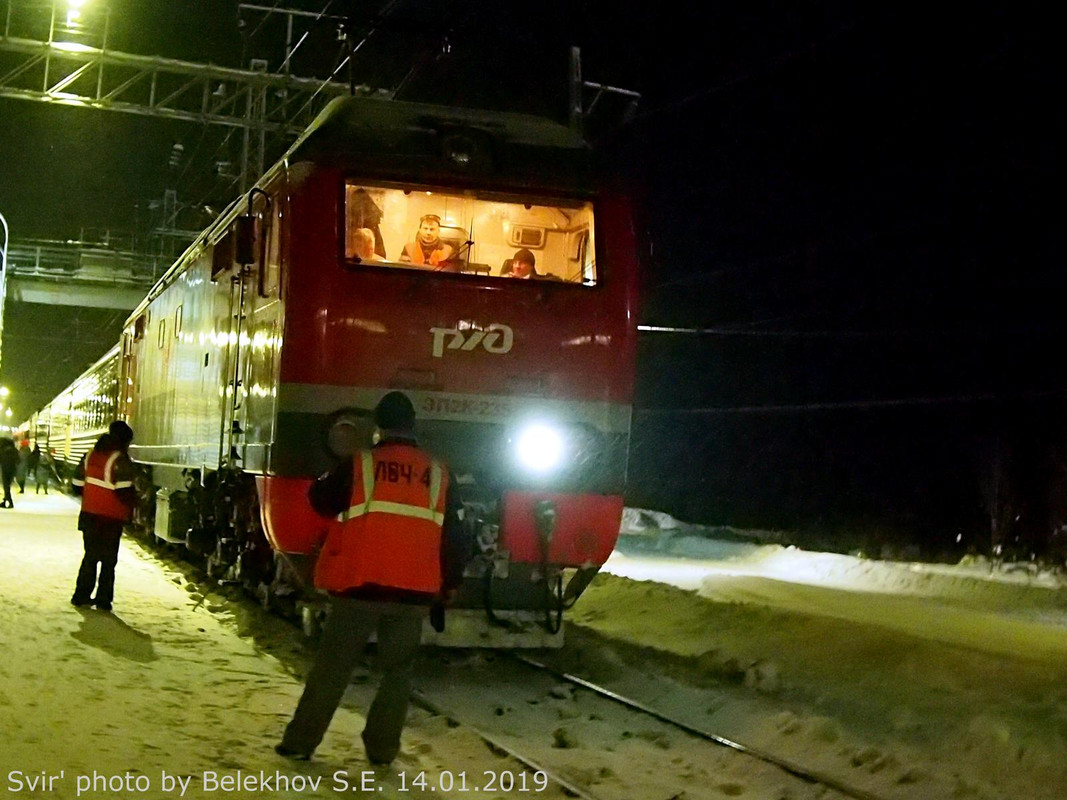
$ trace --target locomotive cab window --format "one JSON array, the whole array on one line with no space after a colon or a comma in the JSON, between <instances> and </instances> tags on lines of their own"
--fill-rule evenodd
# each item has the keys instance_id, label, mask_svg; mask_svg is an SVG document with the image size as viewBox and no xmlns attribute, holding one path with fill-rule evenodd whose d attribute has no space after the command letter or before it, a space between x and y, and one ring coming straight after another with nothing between
<instances>
[{"instance_id":1,"label":"locomotive cab window","mask_svg":"<svg viewBox=\"0 0 1067 800\"><path fill-rule=\"evenodd\" d=\"M346 184L343 252L346 264L398 269L434 271L504 279L533 279L594 286L598 279L593 253L594 216L592 203L557 199L480 196L433 191L379 187L351 182Z\"/></svg>"}]
</instances>

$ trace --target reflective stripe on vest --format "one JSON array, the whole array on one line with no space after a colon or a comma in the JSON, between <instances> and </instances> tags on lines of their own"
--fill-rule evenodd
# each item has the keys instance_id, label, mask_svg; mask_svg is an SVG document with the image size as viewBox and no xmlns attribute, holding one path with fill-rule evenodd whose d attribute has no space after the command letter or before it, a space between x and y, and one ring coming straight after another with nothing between
<instances>
[{"instance_id":1,"label":"reflective stripe on vest","mask_svg":"<svg viewBox=\"0 0 1067 800\"><path fill-rule=\"evenodd\" d=\"M370 451L361 451L361 470L365 502L359 505L352 506L346 511L337 516L338 521L343 522L371 513L385 513L431 521L440 526L444 521L444 513L435 511L439 499L441 483L441 468L437 460L431 460L431 466L428 507L385 501L373 500L374 480L373 458Z\"/></svg>"},{"instance_id":2,"label":"reflective stripe on vest","mask_svg":"<svg viewBox=\"0 0 1067 800\"><path fill-rule=\"evenodd\" d=\"M133 487L133 481L121 481L115 482L111 481L111 476L114 464L117 459L121 454L120 451L114 451L109 458L105 465L103 479L97 479L86 474L84 482L85 483L111 490Z\"/></svg>"},{"instance_id":3,"label":"reflective stripe on vest","mask_svg":"<svg viewBox=\"0 0 1067 800\"><path fill-rule=\"evenodd\" d=\"M85 512L122 521L128 521L131 516L131 510L116 494L117 490L131 487L133 483L128 480L114 481L112 475L115 464L121 455L121 451L111 451L100 469L100 463L105 454L91 451L83 458L85 476L83 484L82 509Z\"/></svg>"}]
</instances>

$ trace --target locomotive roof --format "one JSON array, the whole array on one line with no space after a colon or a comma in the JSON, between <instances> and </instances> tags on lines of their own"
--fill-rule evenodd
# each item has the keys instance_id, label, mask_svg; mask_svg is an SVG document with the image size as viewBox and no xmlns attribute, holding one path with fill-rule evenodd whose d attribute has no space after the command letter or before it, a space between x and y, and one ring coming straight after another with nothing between
<instances>
[{"instance_id":1,"label":"locomotive roof","mask_svg":"<svg viewBox=\"0 0 1067 800\"><path fill-rule=\"evenodd\" d=\"M471 183L488 181L519 186L577 190L589 189L592 150L578 132L554 120L525 114L432 105L356 96L333 99L290 149L286 157L291 162L304 160L389 176L397 180L417 179L421 182ZM457 150L462 151L462 160L452 157Z\"/></svg>"},{"instance_id":2,"label":"locomotive roof","mask_svg":"<svg viewBox=\"0 0 1067 800\"><path fill-rule=\"evenodd\" d=\"M411 140L427 134L436 135L453 131L479 131L510 145L556 148L588 149L588 144L575 130L551 119L526 114L403 102L378 98L351 96L333 99L298 139L290 151L290 158L299 158L306 153L313 154L325 147L343 145L346 149L378 151L392 147L402 147Z\"/></svg>"}]
</instances>

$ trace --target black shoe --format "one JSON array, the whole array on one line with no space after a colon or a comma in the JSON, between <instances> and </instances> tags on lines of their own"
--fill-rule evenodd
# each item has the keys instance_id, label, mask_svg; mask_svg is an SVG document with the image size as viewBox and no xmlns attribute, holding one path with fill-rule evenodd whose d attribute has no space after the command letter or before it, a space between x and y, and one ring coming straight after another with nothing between
<instances>
[{"instance_id":1,"label":"black shoe","mask_svg":"<svg viewBox=\"0 0 1067 800\"><path fill-rule=\"evenodd\" d=\"M93 601L90 599L84 599L74 596L70 601L73 606L78 607L82 607L91 605Z\"/></svg>"},{"instance_id":2,"label":"black shoe","mask_svg":"<svg viewBox=\"0 0 1067 800\"><path fill-rule=\"evenodd\" d=\"M102 611L109 612L112 610L112 604L109 602L102 602L94 600L93 604L97 609Z\"/></svg>"},{"instance_id":3,"label":"black shoe","mask_svg":"<svg viewBox=\"0 0 1067 800\"><path fill-rule=\"evenodd\" d=\"M306 761L310 759L311 754L300 751L294 750L282 744L279 744L274 748L276 753L284 757L299 761Z\"/></svg>"}]
</instances>

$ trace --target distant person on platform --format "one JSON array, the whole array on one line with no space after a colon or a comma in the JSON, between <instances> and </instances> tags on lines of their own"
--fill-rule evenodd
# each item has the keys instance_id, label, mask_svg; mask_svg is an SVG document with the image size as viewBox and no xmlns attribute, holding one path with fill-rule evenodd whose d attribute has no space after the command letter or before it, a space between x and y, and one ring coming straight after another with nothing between
<instances>
[{"instance_id":1,"label":"distant person on platform","mask_svg":"<svg viewBox=\"0 0 1067 800\"><path fill-rule=\"evenodd\" d=\"M0 508L14 508L11 492L11 485L16 476L19 464L19 455L14 443L10 438L2 438L0 442L0 477L3 487L3 498L0 502Z\"/></svg>"},{"instance_id":2,"label":"distant person on platform","mask_svg":"<svg viewBox=\"0 0 1067 800\"><path fill-rule=\"evenodd\" d=\"M24 493L26 482L30 469L30 464L32 452L28 445L28 441L23 440L19 446L18 452L19 462L16 471L16 481L19 487L19 494Z\"/></svg>"},{"instance_id":3,"label":"distant person on platform","mask_svg":"<svg viewBox=\"0 0 1067 800\"><path fill-rule=\"evenodd\" d=\"M40 459L41 451L39 443L36 442L28 458L28 474L35 476Z\"/></svg>"},{"instance_id":4,"label":"distant person on platform","mask_svg":"<svg viewBox=\"0 0 1067 800\"><path fill-rule=\"evenodd\" d=\"M72 482L75 494L82 496L82 507L77 526L83 532L84 554L71 603L76 606L95 605L98 610L108 611L112 609L116 565L123 526L131 518L136 499L134 484L135 467L126 453L134 435L129 425L122 421L115 421L78 465Z\"/></svg>"},{"instance_id":5,"label":"distant person on platform","mask_svg":"<svg viewBox=\"0 0 1067 800\"><path fill-rule=\"evenodd\" d=\"M420 225L415 241L405 244L399 260L405 263L411 263L419 265L428 265L437 268L443 268L444 263L452 256L453 251L451 246L441 241L440 236L440 216L429 214L420 217Z\"/></svg>"},{"instance_id":6,"label":"distant person on platform","mask_svg":"<svg viewBox=\"0 0 1067 800\"><path fill-rule=\"evenodd\" d=\"M55 473L55 468L52 457L48 452L39 450L39 448L35 448L34 457L35 494L39 493L42 488L46 496L48 492L49 483Z\"/></svg>"},{"instance_id":7,"label":"distant person on platform","mask_svg":"<svg viewBox=\"0 0 1067 800\"><path fill-rule=\"evenodd\" d=\"M460 505L445 465L418 446L414 434L415 410L405 394L393 391L382 397L373 414L382 439L372 448L346 459L312 485L308 495L311 506L321 515L338 521L326 531L314 572L315 587L330 594L331 609L301 700L276 752L299 761L308 759L322 740L371 633L376 632L383 677L368 712L362 736L368 761L379 766L390 763L397 756L408 707L414 661L420 642L423 621L432 604L448 602L461 581L468 550L458 512ZM435 628L444 629L438 617Z\"/></svg>"},{"instance_id":8,"label":"distant person on platform","mask_svg":"<svg viewBox=\"0 0 1067 800\"><path fill-rule=\"evenodd\" d=\"M535 268L536 262L534 254L529 250L524 248L517 251L511 260L511 268L507 277L523 279L530 279L540 277Z\"/></svg>"}]
</instances>

